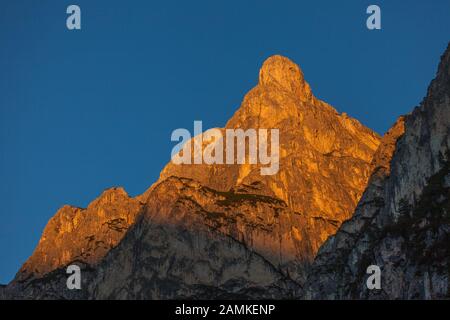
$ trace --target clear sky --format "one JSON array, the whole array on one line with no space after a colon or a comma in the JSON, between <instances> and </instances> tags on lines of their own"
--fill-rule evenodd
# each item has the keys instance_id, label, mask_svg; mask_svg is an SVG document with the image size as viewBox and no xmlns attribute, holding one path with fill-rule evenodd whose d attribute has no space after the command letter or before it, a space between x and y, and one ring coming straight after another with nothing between
<instances>
[{"instance_id":1,"label":"clear sky","mask_svg":"<svg viewBox=\"0 0 450 320\"><path fill-rule=\"evenodd\" d=\"M177 128L192 129L194 120L202 120L204 129L223 126L239 106L244 94L256 84L260 65L269 55L282 54L299 64L315 95L380 133L386 131L399 115L408 112L421 101L434 74L440 57L450 39L450 0L407 1L401 0L377 1L262 1L213 0L205 1L140 1L62 0L46 1L0 0L0 283L7 283L32 252L47 222L62 205L69 204L84 207L107 187L121 185L132 195L140 194L155 181L166 162L175 143L170 141L171 132ZM82 31L69 31L66 27L66 7L71 4L79 4L82 14ZM366 9L371 3L381 6L382 30L370 31L366 28Z\"/></svg>"}]
</instances>

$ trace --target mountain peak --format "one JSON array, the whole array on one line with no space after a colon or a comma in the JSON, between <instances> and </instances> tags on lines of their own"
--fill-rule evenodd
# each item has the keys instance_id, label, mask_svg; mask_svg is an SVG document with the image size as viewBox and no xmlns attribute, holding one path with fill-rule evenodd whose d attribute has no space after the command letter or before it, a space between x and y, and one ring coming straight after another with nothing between
<instances>
[{"instance_id":1,"label":"mountain peak","mask_svg":"<svg viewBox=\"0 0 450 320\"><path fill-rule=\"evenodd\" d=\"M339 225L350 217L366 185L370 172L370 162L380 140L369 129L347 116L341 116L330 106L313 96L299 66L286 57L272 56L265 61L260 71L259 84L247 93L240 107L223 130L239 128L243 130L266 128L279 130L278 172L272 176L259 174L263 163L199 164L177 164L170 162L164 169L158 182L140 197L130 198L123 188L112 188L105 191L85 209L74 210L69 207L59 212L48 224L37 248L21 269L15 280L40 279L53 270L60 269L75 261L84 263L94 268L105 268L105 285L113 290L128 286L131 278L147 279L147 275L162 275L162 281L173 279L182 286L190 280L196 287L198 278L203 286L215 286L219 283L240 282L248 289L248 285L262 280L265 286L277 280L280 275L294 280L293 287L305 280L307 270L305 266L311 263L318 249L328 237L336 232ZM183 266L197 264L200 259L209 265L186 273ZM168 297L156 287L155 291L146 291L145 296ZM258 256L248 269L247 253ZM201 152L213 145L204 138ZM101 287L102 297L110 295ZM193 291L188 291L187 296L194 296ZM174 268L165 269L169 262ZM108 256L117 252L122 256ZM131 272L135 264L139 270ZM267 274L267 266L274 269ZM215 272L220 269L220 279ZM234 275L238 268L242 273ZM252 279L255 273L259 279Z\"/></svg>"},{"instance_id":2,"label":"mountain peak","mask_svg":"<svg viewBox=\"0 0 450 320\"><path fill-rule=\"evenodd\" d=\"M266 59L261 68L259 74L259 84L263 86L277 86L300 97L308 98L308 99L312 97L311 89L304 79L303 73L299 66L288 58L280 55L274 55Z\"/></svg>"},{"instance_id":3,"label":"mountain peak","mask_svg":"<svg viewBox=\"0 0 450 320\"><path fill-rule=\"evenodd\" d=\"M440 100L444 101L445 97L450 96L450 43L449 43L444 53L441 57L440 63L437 72L436 77L431 83L429 87L427 96L426 100L435 100L439 101Z\"/></svg>"}]
</instances>

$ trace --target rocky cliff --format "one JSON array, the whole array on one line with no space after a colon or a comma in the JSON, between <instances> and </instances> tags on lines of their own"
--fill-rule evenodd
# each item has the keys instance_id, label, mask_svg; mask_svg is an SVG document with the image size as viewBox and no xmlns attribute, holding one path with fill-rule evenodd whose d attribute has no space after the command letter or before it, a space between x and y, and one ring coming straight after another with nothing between
<instances>
[{"instance_id":1,"label":"rocky cliff","mask_svg":"<svg viewBox=\"0 0 450 320\"><path fill-rule=\"evenodd\" d=\"M35 251L6 290L11 297L26 298L213 298L222 297L287 298L301 295L308 268L321 244L351 215L366 185L370 174L372 157L379 144L379 136L345 114L340 114L328 104L315 98L299 67L286 57L274 56L265 61L260 71L258 84L245 97L241 106L223 129L279 129L280 142L279 159L279 171L274 175L260 175L261 164L167 165L157 183L139 197L130 199L122 189L113 189L106 192L86 209L65 206L50 220ZM68 291L65 285L65 266L75 262L83 268L82 290ZM207 139L207 132L201 137Z\"/></svg>"},{"instance_id":2,"label":"rocky cliff","mask_svg":"<svg viewBox=\"0 0 450 320\"><path fill-rule=\"evenodd\" d=\"M281 228L286 231L282 239L294 239L292 244L288 244L281 240L285 256L291 256L290 260L311 262L322 242L334 233L341 223L350 217L366 185L369 176L372 157L379 144L379 136L345 114L340 114L328 104L314 97L299 67L287 58L280 56L272 56L264 62L259 74L259 83L245 97L240 107L227 124L225 129L279 128L279 171L273 175L261 175L261 164L225 165L176 165L170 162L161 173L161 180L171 176L190 178L208 187L221 192L236 190L241 193L250 193L272 197L283 202L291 212ZM291 270L290 274L296 278L302 278L301 272ZM268 246L267 240L257 246Z\"/></svg>"},{"instance_id":3,"label":"rocky cliff","mask_svg":"<svg viewBox=\"0 0 450 320\"><path fill-rule=\"evenodd\" d=\"M64 298L80 297L80 292L73 292L62 293L66 287L67 275L65 271L66 266L74 263L82 267L84 276L83 282L88 281L87 275L104 257L107 253L119 243L142 209L145 204L138 198L130 198L123 188L112 188L105 191L85 209L66 205L59 210L49 221L34 252L17 273L15 279L4 289L11 297L22 298Z\"/></svg>"},{"instance_id":4,"label":"rocky cliff","mask_svg":"<svg viewBox=\"0 0 450 320\"><path fill-rule=\"evenodd\" d=\"M374 157L374 172L352 219L342 224L336 235L331 237L320 250L315 260L306 285L307 298L348 299L435 299L450 298L449 274L450 258L450 206L449 202L450 188L449 152L450 110L450 45L441 59L436 78L431 82L426 98L409 114L398 121L382 140L380 147ZM369 265L378 265L381 270L381 290L369 290L366 285L366 270Z\"/></svg>"},{"instance_id":5,"label":"rocky cliff","mask_svg":"<svg viewBox=\"0 0 450 320\"><path fill-rule=\"evenodd\" d=\"M274 56L265 61L260 71L258 84L245 97L240 107L224 128L216 130L277 128L280 132L279 169L275 175L261 175L261 164L214 164L178 165L172 162L165 167L159 180L141 196L132 199L120 188L109 189L85 209L65 206L50 220L34 253L6 288L0 287L0 298L49 299L162 299L185 298L308 298L312 299L397 298L449 298L449 242L450 220L449 212L450 46L443 56L437 72L422 103L409 114L400 118L381 140L376 134L345 114L341 114L314 96L299 67L287 58ZM82 290L67 290L65 267L74 262L82 268ZM381 267L382 290L368 290L366 286L366 269L370 264ZM210 138L207 132L192 139L194 143L204 143Z\"/></svg>"},{"instance_id":6,"label":"rocky cliff","mask_svg":"<svg viewBox=\"0 0 450 320\"><path fill-rule=\"evenodd\" d=\"M37 247L31 256L18 272L15 280L24 280L30 277L34 278L43 276L49 272L66 265L70 262L78 261L93 265L100 261L111 248L115 247L122 238L129 226L133 224L137 215L143 207L143 203L136 199L130 198L123 188L112 188L103 192L101 196L93 202L85 209L69 206L62 207L48 223L39 242Z\"/></svg>"}]
</instances>

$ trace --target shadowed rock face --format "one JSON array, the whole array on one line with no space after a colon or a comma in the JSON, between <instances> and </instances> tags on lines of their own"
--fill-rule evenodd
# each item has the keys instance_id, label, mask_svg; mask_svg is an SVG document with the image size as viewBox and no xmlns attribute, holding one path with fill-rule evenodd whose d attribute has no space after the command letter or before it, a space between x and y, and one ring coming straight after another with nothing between
<instances>
[{"instance_id":1,"label":"shadowed rock face","mask_svg":"<svg viewBox=\"0 0 450 320\"><path fill-rule=\"evenodd\" d=\"M0 288L0 296L27 298L155 299L168 298L282 298L296 297L341 299L366 298L449 298L450 233L449 194L450 49L448 47L423 102L409 114L399 119L380 141L378 136L355 120L337 112L329 105L315 98L299 67L282 56L272 56L261 67L258 85L246 95L241 106L223 129L276 128L280 129L280 169L274 176L261 176L260 165L166 165L158 182L141 196L131 200L123 191L113 191L115 201L96 201L84 210L65 207L50 221L36 251L7 288ZM83 289L76 293L66 290L64 266L78 260L83 268ZM372 264L380 266L382 273L382 290L372 291L366 289L366 267ZM108 245L90 246L89 235L103 241ZM117 229L111 221L119 218L127 220Z\"/></svg>"},{"instance_id":2,"label":"shadowed rock face","mask_svg":"<svg viewBox=\"0 0 450 320\"><path fill-rule=\"evenodd\" d=\"M300 283L304 281L307 262L314 249L309 240L315 237L304 226L309 225L326 232L331 232L330 224L323 219L306 218L295 213L283 201L276 198L248 192L258 190L258 185L247 186L246 192L235 190L224 192L205 187L193 180L185 178L169 177L154 187L147 200L147 205L142 219L120 244L103 262L99 269L102 275L93 286L93 291L101 298L108 298L118 296L122 298L151 298L202 297L196 288L209 288L209 295L215 287L214 297L241 297L245 295L252 298L277 298L298 296L300 290ZM141 283L137 292L132 286L127 292L123 290L129 282ZM159 283L165 287L164 291L154 283Z\"/></svg>"},{"instance_id":3,"label":"shadowed rock face","mask_svg":"<svg viewBox=\"0 0 450 320\"><path fill-rule=\"evenodd\" d=\"M108 255L98 269L98 276L89 288L95 298L144 299L199 298L237 298L242 297L263 298L292 297L297 295L300 289L299 285L281 272L277 267L283 263L292 262L295 257L288 256L290 252L281 247L280 238L282 234L290 234L285 230L277 230L282 226L280 222L287 214L285 204L276 199L257 195L219 192L201 185L197 182L186 178L170 177L155 186L149 196L144 214L115 250ZM262 246L256 239L267 242L267 247Z\"/></svg>"},{"instance_id":4,"label":"shadowed rock face","mask_svg":"<svg viewBox=\"0 0 450 320\"><path fill-rule=\"evenodd\" d=\"M410 114L399 120L383 139L374 159L374 171L368 186L357 207L353 218L343 224L335 236L331 237L321 248L315 260L306 285L307 298L352 299L435 299L450 298L449 276L450 268L450 205L449 201L450 189L449 151L450 111L450 45L441 59L436 78L431 82L427 96L420 105ZM368 290L366 286L366 270L369 265L378 265L381 269L382 290Z\"/></svg>"},{"instance_id":5,"label":"shadowed rock face","mask_svg":"<svg viewBox=\"0 0 450 320\"><path fill-rule=\"evenodd\" d=\"M261 70L259 83L244 99L242 106L228 123L226 128L278 128L280 132L280 171L274 176L261 176L260 165L178 165L171 163L163 170L159 183L146 192L145 218L136 228L148 236L127 237L100 268L105 275L96 285L95 293L102 297L174 298L180 295L200 297L194 287L200 285L217 289L231 295L243 290L237 283L245 283L245 288L274 286L279 277L286 278L285 288L301 285L305 281L307 268L321 244L335 231L342 221L349 218L367 182L372 156L379 142L377 135L354 120L339 114L330 106L314 98L298 66L286 58L274 55L265 62ZM246 266L246 258L239 257L243 245L250 256L256 255L263 258L264 262L255 257L259 269L265 269L266 262L273 266L272 274L253 271L254 266ZM126 291L121 290L129 282L147 283L145 289ZM211 244L224 237L230 243L225 247ZM166 249L158 251L153 247L157 240L154 236L165 241L160 245ZM136 242L148 251L131 253ZM292 290L285 289L277 295L284 298L292 294ZM117 270L112 261L119 261L127 268ZM164 286L173 283L163 293L153 280ZM139 262L142 255L154 263ZM185 240L184 245L175 245L181 238ZM240 274L227 268L243 270ZM252 277L260 273L258 282ZM226 287L231 282L235 283L233 287ZM139 268L146 264L145 272ZM135 265L139 270L128 268ZM233 252L232 259L226 258ZM134 235L133 229L128 236Z\"/></svg>"}]
</instances>

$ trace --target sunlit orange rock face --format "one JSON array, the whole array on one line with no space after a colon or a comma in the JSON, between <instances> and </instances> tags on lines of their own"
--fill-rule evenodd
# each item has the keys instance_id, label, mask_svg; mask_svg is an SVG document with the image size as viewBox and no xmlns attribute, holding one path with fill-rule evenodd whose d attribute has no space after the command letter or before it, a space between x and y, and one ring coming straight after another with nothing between
<instances>
[{"instance_id":1,"label":"sunlit orange rock face","mask_svg":"<svg viewBox=\"0 0 450 320\"><path fill-rule=\"evenodd\" d=\"M280 132L280 169L276 175L268 176L260 176L260 165L176 165L170 162L161 173L161 180L170 176L189 177L217 190L226 191L241 184L250 184L256 181L262 183L269 194L284 201L294 210L302 214L340 221L349 217L366 184L369 173L372 156L379 144L379 136L345 114L340 114L332 107L314 97L298 66L285 57L273 56L265 61L260 71L259 83L245 97L241 106L227 124L226 128L256 129L261 128L278 128Z\"/></svg>"},{"instance_id":2,"label":"sunlit orange rock face","mask_svg":"<svg viewBox=\"0 0 450 320\"><path fill-rule=\"evenodd\" d=\"M260 164L224 165L177 165L171 162L164 168L158 181L142 195L132 199L121 189L113 189L106 192L86 209L63 207L47 225L37 249L15 277L20 280L32 276L37 277L75 261L81 261L97 268L98 272L89 285L89 292L83 297L98 298L127 298L226 297L225 293L236 297L271 298L292 296L305 280L307 269L323 242L336 231L342 222L350 218L370 176L372 157L380 142L378 135L345 114L340 114L332 107L314 96L299 67L287 58L280 56L273 56L265 61L260 71L258 84L245 96L241 106L221 131L228 129L279 129L280 149L279 171L273 175L261 175Z\"/></svg>"},{"instance_id":3,"label":"sunlit orange rock face","mask_svg":"<svg viewBox=\"0 0 450 320\"><path fill-rule=\"evenodd\" d=\"M62 207L48 223L45 229L37 247L32 255L22 267L17 275L16 280L24 280L30 277L34 278L42 276L51 271L75 261L93 265L100 261L110 249L117 245L129 227L135 220L136 216L141 209L143 205L139 200L131 198L122 188L112 188L103 192L101 196L93 202L85 209L69 206Z\"/></svg>"},{"instance_id":4,"label":"sunlit orange rock face","mask_svg":"<svg viewBox=\"0 0 450 320\"><path fill-rule=\"evenodd\" d=\"M291 242L283 252L297 258L312 259L320 246L336 229L342 222L350 217L365 187L371 170L370 163L380 140L378 135L345 114L339 114L333 107L314 97L299 67L287 58L280 56L273 56L265 61L260 71L258 85L246 95L241 106L227 124L225 128L278 128L280 132L280 168L276 175L261 176L259 168L264 165L177 165L170 162L161 173L161 180L171 176L190 178L218 191L245 190L241 192L268 196L281 201L289 212L287 221L282 223L283 232L279 235L270 227L271 233L276 239L292 238ZM270 247L267 241L261 240L260 247Z\"/></svg>"}]
</instances>

